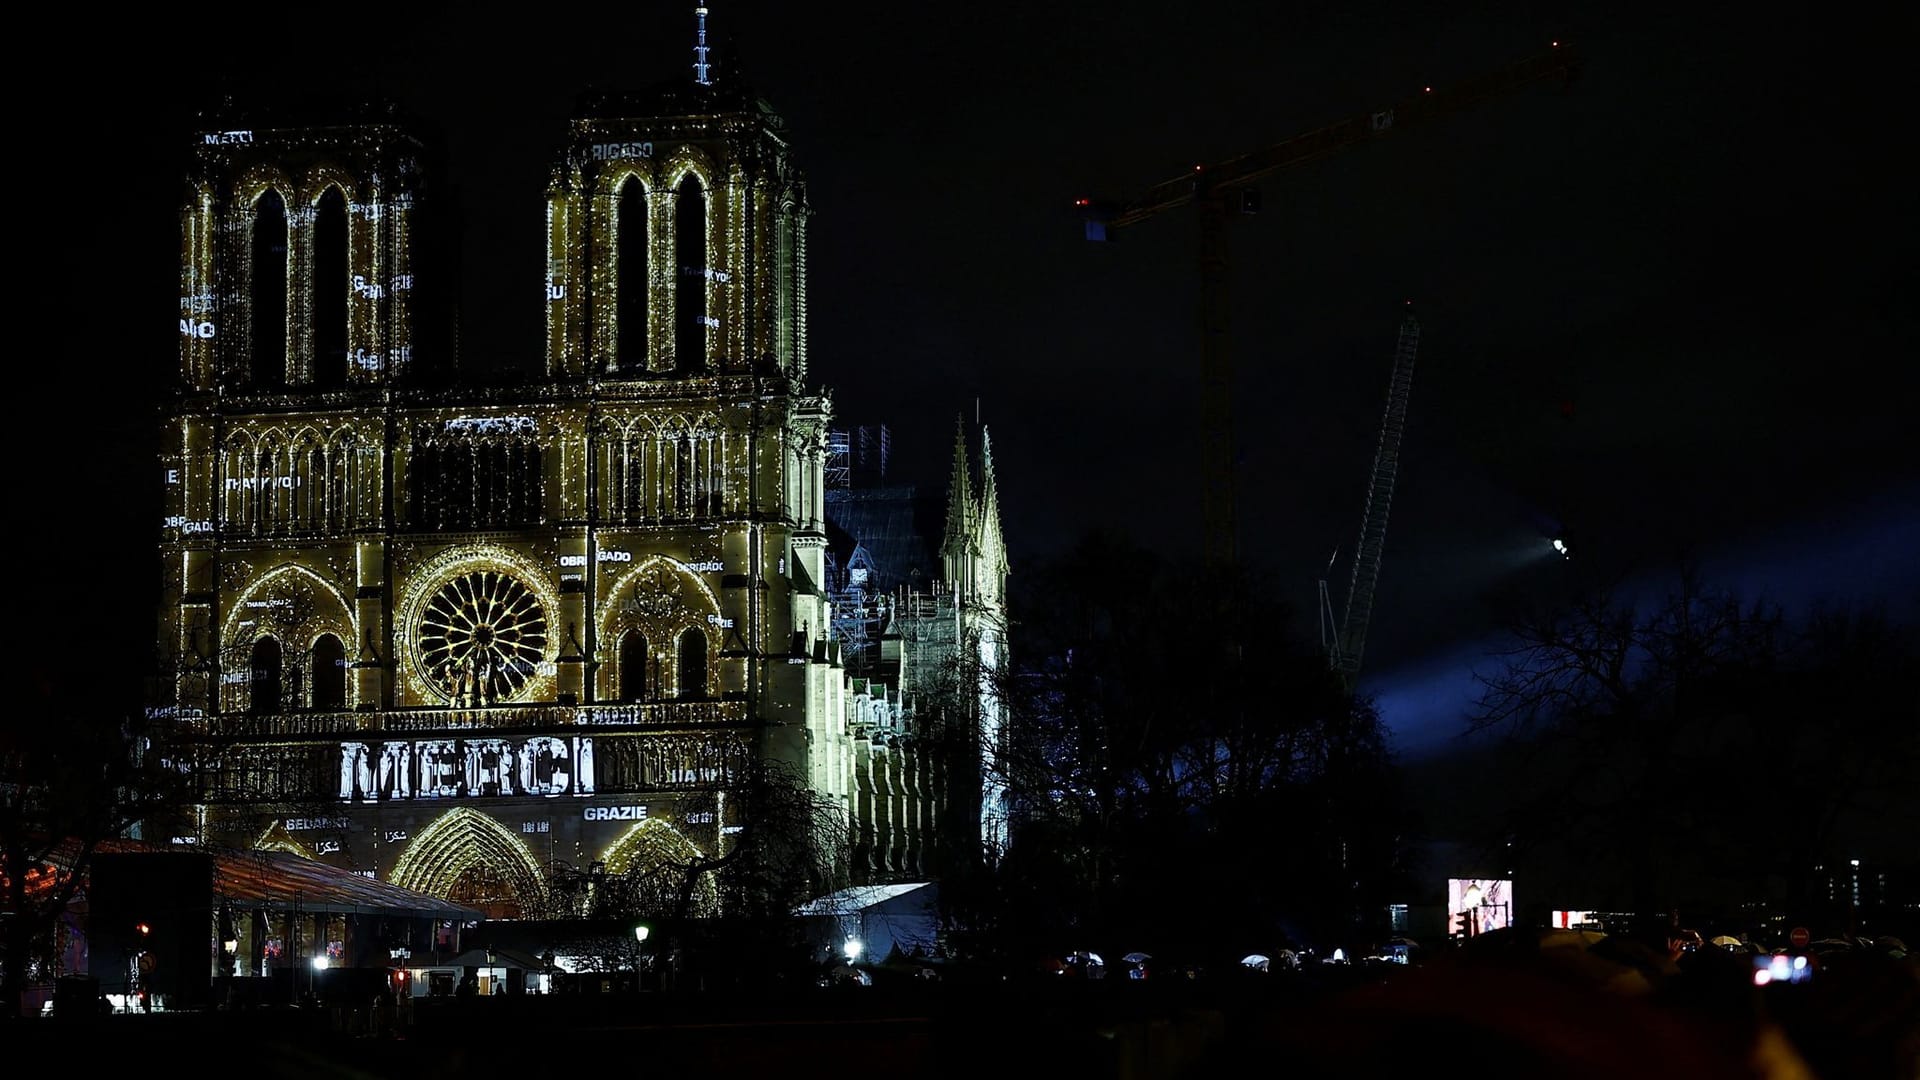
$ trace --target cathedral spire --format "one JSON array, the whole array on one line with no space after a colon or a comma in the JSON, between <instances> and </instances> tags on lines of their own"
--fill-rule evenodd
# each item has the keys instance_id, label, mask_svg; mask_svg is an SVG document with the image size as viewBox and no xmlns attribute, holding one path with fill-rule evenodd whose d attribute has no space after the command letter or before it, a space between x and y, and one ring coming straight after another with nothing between
<instances>
[{"instance_id":1,"label":"cathedral spire","mask_svg":"<svg viewBox=\"0 0 1920 1080\"><path fill-rule=\"evenodd\" d=\"M946 524L941 548L947 579L964 587L969 583L970 556L975 552L974 524L975 510L972 492L964 416L956 417L956 434L953 469L950 485Z\"/></svg>"},{"instance_id":2,"label":"cathedral spire","mask_svg":"<svg viewBox=\"0 0 1920 1080\"><path fill-rule=\"evenodd\" d=\"M694 69L694 81L703 86L711 84L706 21L709 9L703 3L694 8L697 22Z\"/></svg>"},{"instance_id":3,"label":"cathedral spire","mask_svg":"<svg viewBox=\"0 0 1920 1080\"><path fill-rule=\"evenodd\" d=\"M977 551L981 558L981 567L976 585L996 598L1002 595L1008 569L997 497L997 485L992 460L990 432L982 425L982 447L980 473L980 491L976 516L973 526Z\"/></svg>"}]
</instances>

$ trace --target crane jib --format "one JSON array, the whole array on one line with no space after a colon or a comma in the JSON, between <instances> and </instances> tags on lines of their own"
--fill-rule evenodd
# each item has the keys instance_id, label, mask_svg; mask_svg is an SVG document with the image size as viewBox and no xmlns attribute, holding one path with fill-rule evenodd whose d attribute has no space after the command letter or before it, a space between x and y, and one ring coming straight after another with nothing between
<instances>
[{"instance_id":1,"label":"crane jib","mask_svg":"<svg viewBox=\"0 0 1920 1080\"><path fill-rule=\"evenodd\" d=\"M1550 78L1570 78L1579 65L1577 52L1562 46L1549 53L1524 60L1505 69L1442 88L1429 90L1383 109L1369 111L1293 137L1254 152L1208 165L1156 185L1105 218L1108 229L1131 225L1204 196L1221 195L1235 185L1246 184L1271 173L1308 163L1333 152L1362 143Z\"/></svg>"}]
</instances>

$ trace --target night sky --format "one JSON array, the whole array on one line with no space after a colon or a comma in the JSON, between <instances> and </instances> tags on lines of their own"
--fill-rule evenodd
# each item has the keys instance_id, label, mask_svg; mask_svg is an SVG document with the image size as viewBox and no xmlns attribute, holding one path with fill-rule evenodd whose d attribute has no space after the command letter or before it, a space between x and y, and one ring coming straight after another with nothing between
<instances>
[{"instance_id":1,"label":"night sky","mask_svg":"<svg viewBox=\"0 0 1920 1080\"><path fill-rule=\"evenodd\" d=\"M785 115L810 182L811 366L847 422L891 425L899 478L943 487L956 413L991 426L1015 574L1033 572L1091 522L1117 526L1173 558L1198 557L1198 279L1193 215L1167 213L1108 245L1087 244L1069 206L1077 195L1121 197L1172 175L1571 41L1587 59L1572 87L1533 89L1264 182L1262 214L1235 222L1233 240L1242 552L1283 584L1305 634L1328 555L1354 546L1402 303L1412 298L1425 330L1366 667L1406 748L1452 726L1503 602L1609 578L1647 582L1690 552L1732 584L1790 599L1883 597L1898 614L1920 612L1920 492L1913 467L1916 345L1911 87L1902 77L1911 27L1888 10L1838 25L1669 13L1635 19L1548 3L1439 12L1348 4L752 4L717 0L712 22L723 55ZM37 149L15 148L41 201L15 202L57 248L52 365L30 364L54 417L74 390L107 395L97 415L62 432L86 476L29 466L29 489L53 509L55 573L35 575L40 598L63 602L46 681L105 671L98 652L150 656L158 484L151 408L176 361L177 199L197 107L231 91L241 104L322 94L391 96L443 137L462 220L463 363L473 368L537 369L542 311L541 189L577 93L593 83L640 86L688 72L693 18L682 4L533 7L510 19L453 7L311 9L205 4L117 13L111 44L69 15L31 34L71 81L23 104ZM1576 560L1561 562L1546 545L1559 529L1576 538Z\"/></svg>"}]
</instances>

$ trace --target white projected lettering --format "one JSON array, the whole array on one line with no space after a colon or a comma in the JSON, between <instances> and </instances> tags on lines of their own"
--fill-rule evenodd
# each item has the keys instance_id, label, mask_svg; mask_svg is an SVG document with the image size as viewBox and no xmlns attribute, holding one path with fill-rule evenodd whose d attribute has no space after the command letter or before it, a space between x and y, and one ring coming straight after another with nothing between
<instances>
[{"instance_id":1,"label":"white projected lettering","mask_svg":"<svg viewBox=\"0 0 1920 1080\"><path fill-rule=\"evenodd\" d=\"M316 817L312 818L285 818L285 828L290 831L307 831L327 829L346 829L350 827L348 819L340 817Z\"/></svg>"},{"instance_id":2,"label":"white projected lettering","mask_svg":"<svg viewBox=\"0 0 1920 1080\"><path fill-rule=\"evenodd\" d=\"M301 485L301 477L288 475L286 476L251 477L229 477L225 482L225 490L230 491L254 491L274 489L283 489L290 490Z\"/></svg>"},{"instance_id":3,"label":"white projected lettering","mask_svg":"<svg viewBox=\"0 0 1920 1080\"><path fill-rule=\"evenodd\" d=\"M376 283L369 283L363 275L354 275L352 279L352 287L355 294L365 298L374 299L384 298L387 294L386 286Z\"/></svg>"},{"instance_id":4,"label":"white projected lettering","mask_svg":"<svg viewBox=\"0 0 1920 1080\"><path fill-rule=\"evenodd\" d=\"M647 807L643 805L631 805L611 807L586 807L583 811L583 821L628 821L645 819L647 815Z\"/></svg>"},{"instance_id":5,"label":"white projected lettering","mask_svg":"<svg viewBox=\"0 0 1920 1080\"><path fill-rule=\"evenodd\" d=\"M361 215L372 221L378 221L386 210L405 210L411 208L412 200L410 195L402 194L396 196L388 203L384 204L377 202L364 203L354 202L348 204L348 208L351 213Z\"/></svg>"},{"instance_id":6,"label":"white projected lettering","mask_svg":"<svg viewBox=\"0 0 1920 1080\"><path fill-rule=\"evenodd\" d=\"M594 143L589 149L588 156L593 160L599 161L614 160L625 158L652 158L654 145L650 142Z\"/></svg>"},{"instance_id":7,"label":"white projected lettering","mask_svg":"<svg viewBox=\"0 0 1920 1080\"><path fill-rule=\"evenodd\" d=\"M181 309L191 314L206 314L212 312L214 304L214 298L211 293L204 292L181 297Z\"/></svg>"},{"instance_id":8,"label":"white projected lettering","mask_svg":"<svg viewBox=\"0 0 1920 1080\"><path fill-rule=\"evenodd\" d=\"M204 340L214 338L216 334L215 324L210 320L197 320L183 318L179 320L180 332L186 336Z\"/></svg>"},{"instance_id":9,"label":"white projected lettering","mask_svg":"<svg viewBox=\"0 0 1920 1080\"><path fill-rule=\"evenodd\" d=\"M562 284L547 283L546 288L546 298L550 301L555 301L564 299L566 292L566 286Z\"/></svg>"},{"instance_id":10,"label":"white projected lettering","mask_svg":"<svg viewBox=\"0 0 1920 1080\"><path fill-rule=\"evenodd\" d=\"M234 131L213 132L203 133L203 145L249 145L254 143L254 132L250 130L236 130Z\"/></svg>"},{"instance_id":11,"label":"white projected lettering","mask_svg":"<svg viewBox=\"0 0 1920 1080\"><path fill-rule=\"evenodd\" d=\"M700 316L699 321L704 325L711 328L717 328L721 325L718 317L706 316Z\"/></svg>"},{"instance_id":12,"label":"white projected lettering","mask_svg":"<svg viewBox=\"0 0 1920 1080\"><path fill-rule=\"evenodd\" d=\"M522 834L542 834L551 832L551 823L547 821L527 821L522 823Z\"/></svg>"},{"instance_id":13,"label":"white projected lettering","mask_svg":"<svg viewBox=\"0 0 1920 1080\"><path fill-rule=\"evenodd\" d=\"M695 572L720 572L725 568L720 560L707 560L698 562L691 562L683 564L688 569Z\"/></svg>"},{"instance_id":14,"label":"white projected lettering","mask_svg":"<svg viewBox=\"0 0 1920 1080\"><path fill-rule=\"evenodd\" d=\"M536 429L535 421L531 417L521 416L499 417L459 417L445 421L444 430L451 433L502 434L533 434Z\"/></svg>"},{"instance_id":15,"label":"white projected lettering","mask_svg":"<svg viewBox=\"0 0 1920 1080\"><path fill-rule=\"evenodd\" d=\"M735 624L733 619L717 615L711 614L707 616L707 622L711 625L715 627L724 629L729 628L733 628Z\"/></svg>"},{"instance_id":16,"label":"white projected lettering","mask_svg":"<svg viewBox=\"0 0 1920 1080\"><path fill-rule=\"evenodd\" d=\"M611 549L604 549L596 551L596 561L600 563L631 563L633 558L631 551ZM580 567L586 565L586 557L582 555L561 555L558 563L563 567Z\"/></svg>"},{"instance_id":17,"label":"white projected lettering","mask_svg":"<svg viewBox=\"0 0 1920 1080\"><path fill-rule=\"evenodd\" d=\"M683 267L681 272L683 277L702 277L708 280L723 284L732 282L730 272L709 267L702 268L690 267Z\"/></svg>"},{"instance_id":18,"label":"white projected lettering","mask_svg":"<svg viewBox=\"0 0 1920 1080\"><path fill-rule=\"evenodd\" d=\"M314 849L316 853L322 855L339 853L341 849L341 842L333 839L317 840Z\"/></svg>"},{"instance_id":19,"label":"white projected lettering","mask_svg":"<svg viewBox=\"0 0 1920 1080\"><path fill-rule=\"evenodd\" d=\"M180 515L166 517L163 523L165 527L179 529L183 534L210 533L214 530L213 521L192 520Z\"/></svg>"}]
</instances>

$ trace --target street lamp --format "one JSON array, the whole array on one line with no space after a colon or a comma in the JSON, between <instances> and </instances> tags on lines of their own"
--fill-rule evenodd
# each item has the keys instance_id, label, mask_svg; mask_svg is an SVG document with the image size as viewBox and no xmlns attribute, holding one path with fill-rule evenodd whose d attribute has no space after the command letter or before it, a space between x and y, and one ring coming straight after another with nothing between
<instances>
[{"instance_id":1,"label":"street lamp","mask_svg":"<svg viewBox=\"0 0 1920 1080\"><path fill-rule=\"evenodd\" d=\"M850 966L856 962L863 949L862 942L852 937L848 937L843 946L843 951Z\"/></svg>"},{"instance_id":2,"label":"street lamp","mask_svg":"<svg viewBox=\"0 0 1920 1080\"><path fill-rule=\"evenodd\" d=\"M644 923L637 923L633 928L633 933L636 944L634 959L634 969L635 975L634 988L637 992L644 990L644 969L645 965L644 946L650 935L650 927Z\"/></svg>"}]
</instances>

